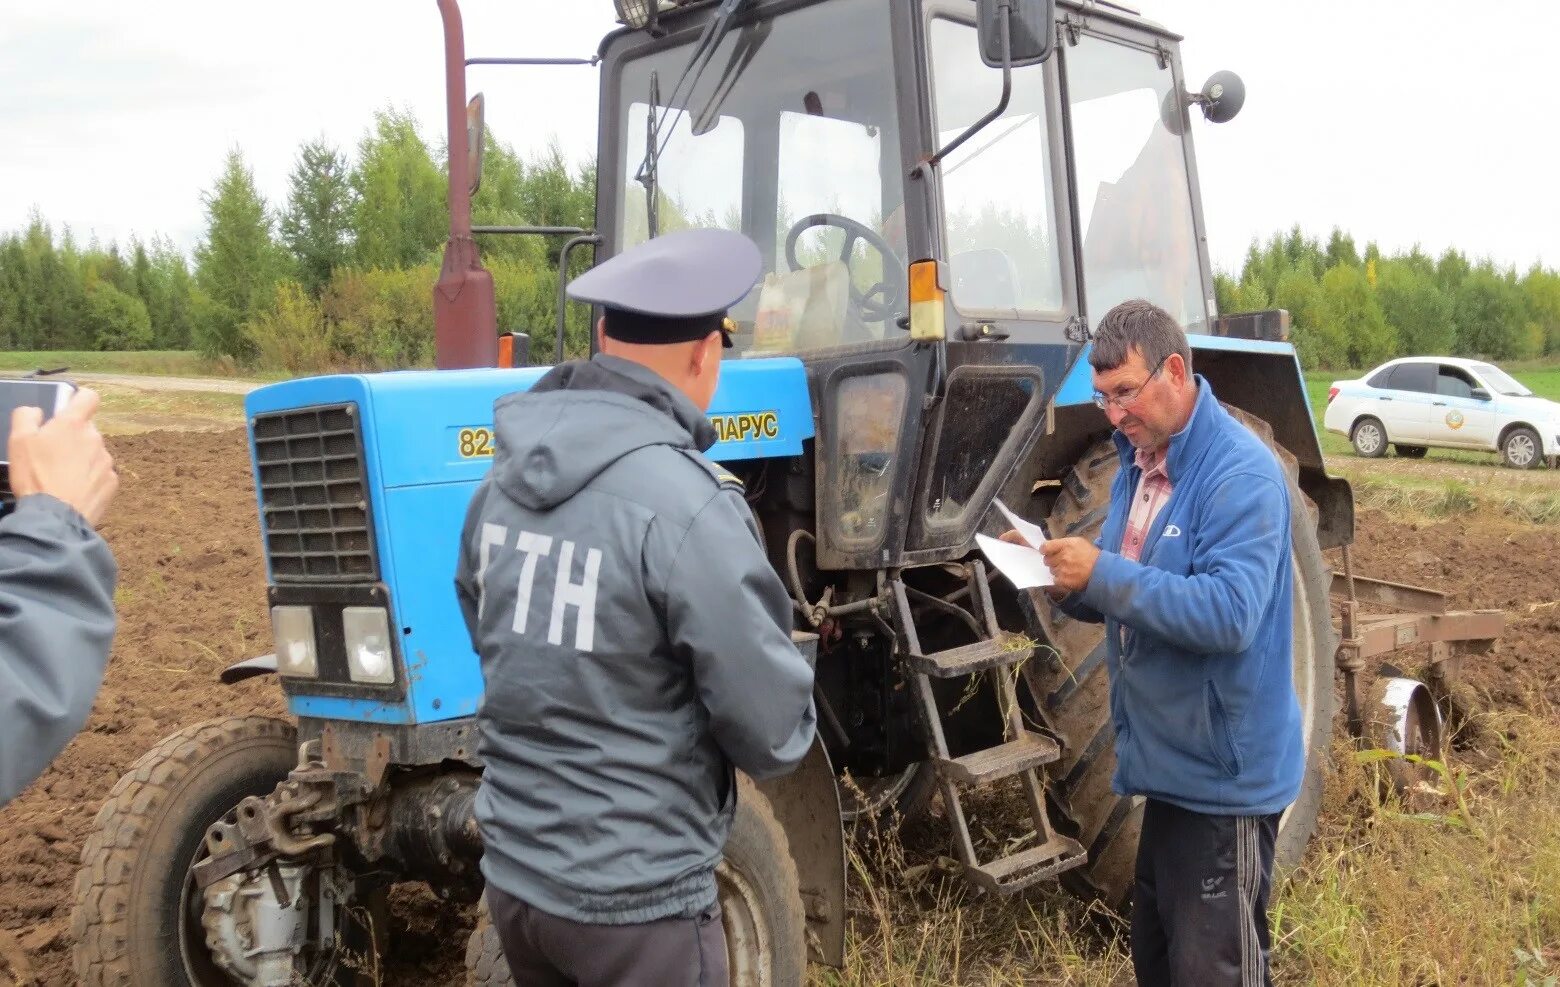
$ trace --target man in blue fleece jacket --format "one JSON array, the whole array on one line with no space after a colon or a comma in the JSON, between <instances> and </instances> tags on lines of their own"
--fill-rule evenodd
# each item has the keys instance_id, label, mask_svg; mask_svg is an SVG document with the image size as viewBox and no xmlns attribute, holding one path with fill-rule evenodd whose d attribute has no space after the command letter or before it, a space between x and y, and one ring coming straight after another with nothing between
<instances>
[{"instance_id":1,"label":"man in blue fleece jacket","mask_svg":"<svg viewBox=\"0 0 1560 987\"><path fill-rule=\"evenodd\" d=\"M1221 407L1205 379L1193 375L1187 337L1169 314L1144 300L1119 304L1102 318L1090 353L1096 401L1113 425L1122 465L1098 543L1073 537L1051 540L1043 551L1057 581L1050 598L1070 617L1105 624L1117 761L1114 791L1146 798L1133 895L1131 950L1138 982L1145 985L1251 985L1269 982L1267 905L1279 815L1298 795L1304 770L1301 715L1292 680L1292 594L1289 487L1282 468L1269 448Z\"/></svg>"}]
</instances>

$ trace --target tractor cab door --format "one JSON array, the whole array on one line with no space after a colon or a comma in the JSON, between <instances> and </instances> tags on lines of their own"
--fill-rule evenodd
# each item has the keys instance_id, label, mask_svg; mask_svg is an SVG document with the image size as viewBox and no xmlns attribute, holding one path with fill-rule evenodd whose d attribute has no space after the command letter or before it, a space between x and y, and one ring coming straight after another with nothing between
<instances>
[{"instance_id":1,"label":"tractor cab door","mask_svg":"<svg viewBox=\"0 0 1560 987\"><path fill-rule=\"evenodd\" d=\"M930 183L937 198L939 256L947 259L950 312L945 371L933 402L911 502L905 557L910 562L935 562L963 551L986 515L995 495L1042 433L1047 407L1082 345L1075 318L1079 311L1068 202L1059 73L1054 59L1012 71L1012 93L1003 112L943 160ZM975 4L958 0L928 2L922 23L930 145L943 148L1000 104L1003 71L982 61L975 20Z\"/></svg>"},{"instance_id":2,"label":"tractor cab door","mask_svg":"<svg viewBox=\"0 0 1560 987\"><path fill-rule=\"evenodd\" d=\"M1105 18L1078 19L1074 14L1059 46L1068 99L1068 147L1075 177L1086 318L1092 327L1118 302L1143 297L1168 311L1189 332L1208 332L1215 303L1190 150L1187 113L1180 95L1184 90L1177 53L1158 38Z\"/></svg>"}]
</instances>

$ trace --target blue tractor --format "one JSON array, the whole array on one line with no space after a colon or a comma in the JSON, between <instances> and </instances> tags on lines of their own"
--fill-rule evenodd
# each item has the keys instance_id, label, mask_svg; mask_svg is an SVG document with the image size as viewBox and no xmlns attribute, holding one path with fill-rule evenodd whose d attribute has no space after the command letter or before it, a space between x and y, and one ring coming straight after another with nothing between
<instances>
[{"instance_id":1,"label":"blue tractor","mask_svg":"<svg viewBox=\"0 0 1560 987\"><path fill-rule=\"evenodd\" d=\"M324 984L376 976L390 885L419 880L454 902L479 898L481 840L471 814L481 770L474 724L484 685L452 591L457 535L469 496L492 460L492 404L545 372L523 365L526 337L500 337L478 237L535 233L607 256L670 228L739 228L761 246L767 274L733 313L738 328L711 415L721 439L711 454L744 481L768 554L795 598L796 641L816 662L820 741L796 774L765 786L743 782L742 814L718 877L737 984L799 984L806 962L841 963L846 909L843 821L911 816L940 791L958 862L980 889L1007 894L1055 877L1079 893L1121 905L1129 892L1141 805L1111 794L1112 746L1101 628L1069 621L989 575L972 549L975 533L1002 531L994 499L1061 536L1096 533L1117 463L1084 357L1093 320L1127 297L1150 298L1190 329L1197 368L1288 465L1294 487L1295 669L1311 757L1303 794L1282 823L1279 859L1296 861L1314 825L1333 710L1334 635L1322 549L1351 541L1354 509L1347 484L1327 478L1284 314L1217 315L1190 120L1228 121L1244 98L1239 80L1223 72L1195 91L1184 84L1176 34L1105 0L616 0L622 25L601 47L596 230L472 227L469 200L480 158L480 96L466 111L464 48L455 0L442 0L449 68L451 236L436 294L438 370L303 378L260 388L246 403L277 653L227 670L226 679L274 672L293 718L227 717L170 735L120 781L96 823L78 880L76 969L84 984ZM970 791L1008 785L1011 829L992 840L965 816ZM467 956L475 982L507 978L491 932L479 926Z\"/></svg>"}]
</instances>

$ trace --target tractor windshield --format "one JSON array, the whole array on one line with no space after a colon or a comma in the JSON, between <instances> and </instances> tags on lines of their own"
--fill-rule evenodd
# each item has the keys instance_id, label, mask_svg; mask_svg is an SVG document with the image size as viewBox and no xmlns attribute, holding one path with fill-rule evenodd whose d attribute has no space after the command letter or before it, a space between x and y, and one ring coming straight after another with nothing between
<instances>
[{"instance_id":1,"label":"tractor windshield","mask_svg":"<svg viewBox=\"0 0 1560 987\"><path fill-rule=\"evenodd\" d=\"M905 338L897 321L908 312L903 211L904 187L890 46L889 6L879 0L835 0L755 22L735 23L685 97L672 93L689 59L696 31L674 45L627 56L615 84L621 187L616 190L616 237L621 250L650 236L650 212L646 185L637 179L651 140L661 149L656 163L656 226L660 233L693 226L740 230L756 240L766 259L766 276L733 313L740 327L731 356L805 352L841 345ZM653 118L662 128L653 138L647 128Z\"/></svg>"},{"instance_id":2,"label":"tractor windshield","mask_svg":"<svg viewBox=\"0 0 1560 987\"><path fill-rule=\"evenodd\" d=\"M1185 117L1178 105L1174 75L1157 53L1087 34L1063 51L1068 87L1080 228L1082 232L1087 316L1093 326L1118 302L1141 296L1163 307L1190 331L1206 331L1209 305L1204 298L1183 138Z\"/></svg>"}]
</instances>

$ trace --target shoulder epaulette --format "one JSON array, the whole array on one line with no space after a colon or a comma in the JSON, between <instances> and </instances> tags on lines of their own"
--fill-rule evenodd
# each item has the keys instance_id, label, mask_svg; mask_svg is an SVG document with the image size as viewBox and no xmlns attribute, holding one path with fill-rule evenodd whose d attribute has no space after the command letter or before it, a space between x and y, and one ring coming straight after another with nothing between
<instances>
[{"instance_id":1,"label":"shoulder epaulette","mask_svg":"<svg viewBox=\"0 0 1560 987\"><path fill-rule=\"evenodd\" d=\"M683 449L684 454L691 460L700 466L721 488L743 493L745 489L742 480L718 463L711 460L702 454L692 449Z\"/></svg>"}]
</instances>

